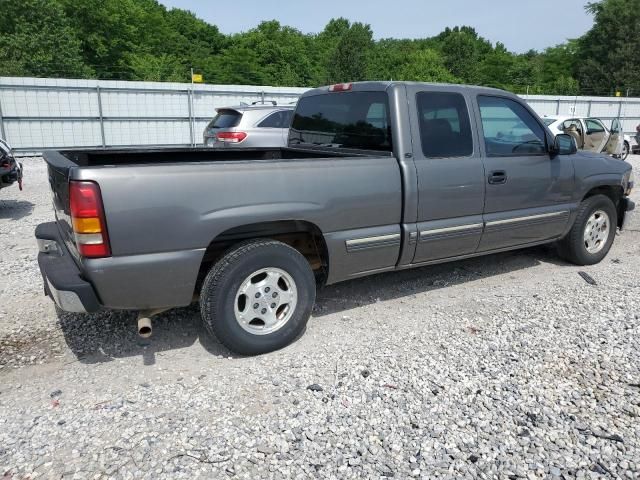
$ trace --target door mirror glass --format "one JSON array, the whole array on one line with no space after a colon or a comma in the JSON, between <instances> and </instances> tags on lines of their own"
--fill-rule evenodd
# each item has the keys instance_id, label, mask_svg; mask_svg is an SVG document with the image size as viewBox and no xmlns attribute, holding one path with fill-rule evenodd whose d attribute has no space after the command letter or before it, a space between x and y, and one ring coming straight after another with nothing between
<instances>
[{"instance_id":1,"label":"door mirror glass","mask_svg":"<svg viewBox=\"0 0 640 480\"><path fill-rule=\"evenodd\" d=\"M577 146L575 140L571 135L565 134L560 134L555 137L554 147L554 151L553 153L561 155L569 155L577 153Z\"/></svg>"}]
</instances>

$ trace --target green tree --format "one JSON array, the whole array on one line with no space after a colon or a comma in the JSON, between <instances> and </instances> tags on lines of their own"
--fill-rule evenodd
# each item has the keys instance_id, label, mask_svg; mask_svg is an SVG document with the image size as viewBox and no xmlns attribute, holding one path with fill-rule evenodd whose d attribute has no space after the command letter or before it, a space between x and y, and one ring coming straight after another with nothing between
<instances>
[{"instance_id":1,"label":"green tree","mask_svg":"<svg viewBox=\"0 0 640 480\"><path fill-rule=\"evenodd\" d=\"M422 49L411 53L399 70L397 80L454 83L459 81L445 66L441 56L435 49Z\"/></svg>"},{"instance_id":2,"label":"green tree","mask_svg":"<svg viewBox=\"0 0 640 480\"><path fill-rule=\"evenodd\" d=\"M576 75L582 89L590 94L607 95L619 90L630 89L640 94L640 0L601 0L603 1L587 4L587 11L594 15L594 27L578 40L576 56Z\"/></svg>"},{"instance_id":3,"label":"green tree","mask_svg":"<svg viewBox=\"0 0 640 480\"><path fill-rule=\"evenodd\" d=\"M329 83L358 81L367 79L368 61L373 45L373 35L369 25L356 22L350 25L348 29L342 32L332 52L327 70Z\"/></svg>"},{"instance_id":4,"label":"green tree","mask_svg":"<svg viewBox=\"0 0 640 480\"><path fill-rule=\"evenodd\" d=\"M58 3L53 0L1 0L0 21L0 75L68 77L80 77L89 76L94 72L84 64L81 49L81 43L68 18Z\"/></svg>"}]
</instances>

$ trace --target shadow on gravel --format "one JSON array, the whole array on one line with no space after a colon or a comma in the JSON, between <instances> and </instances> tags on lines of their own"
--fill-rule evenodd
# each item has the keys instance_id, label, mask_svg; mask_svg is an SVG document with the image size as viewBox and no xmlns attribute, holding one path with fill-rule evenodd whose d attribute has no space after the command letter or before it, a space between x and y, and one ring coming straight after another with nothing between
<instances>
[{"instance_id":1,"label":"shadow on gravel","mask_svg":"<svg viewBox=\"0 0 640 480\"><path fill-rule=\"evenodd\" d=\"M396 272L388 272L325 287L318 292L313 314L315 318L382 301L396 299L415 294L444 288L477 280L533 267L543 263L549 263L560 266L569 265L558 257L553 246L546 245L527 249L497 254Z\"/></svg>"},{"instance_id":2,"label":"shadow on gravel","mask_svg":"<svg viewBox=\"0 0 640 480\"><path fill-rule=\"evenodd\" d=\"M58 310L58 321L68 346L79 361L88 364L103 363L126 357L141 356L145 365L153 365L162 352L189 347L198 341L210 353L217 356L231 356L231 352L207 332L202 324L199 309L196 304L189 307L174 309L154 317L153 336L146 340L137 335L136 312L106 311L91 315L69 313ZM544 263L567 265L558 258L553 247L545 246L530 249L493 255L451 263L424 267L406 271L386 273L329 286L319 291L313 314L315 318L386 300L390 300L503 274L507 274Z\"/></svg>"},{"instance_id":3,"label":"shadow on gravel","mask_svg":"<svg viewBox=\"0 0 640 480\"><path fill-rule=\"evenodd\" d=\"M6 219L16 221L21 219L21 218L29 216L33 210L34 205L31 201L17 200L10 200L0 199L0 219Z\"/></svg>"},{"instance_id":4,"label":"shadow on gravel","mask_svg":"<svg viewBox=\"0 0 640 480\"><path fill-rule=\"evenodd\" d=\"M68 313L57 309L58 321L68 347L80 362L90 364L107 362L126 357L141 356L145 365L155 365L156 357L167 351L189 347L198 341L209 353L219 356L230 356L230 352L207 332L202 324L199 309L195 305L171 310L153 317L153 336L147 339L140 338L137 333L136 320L136 312L126 311L106 311L90 315Z\"/></svg>"}]
</instances>

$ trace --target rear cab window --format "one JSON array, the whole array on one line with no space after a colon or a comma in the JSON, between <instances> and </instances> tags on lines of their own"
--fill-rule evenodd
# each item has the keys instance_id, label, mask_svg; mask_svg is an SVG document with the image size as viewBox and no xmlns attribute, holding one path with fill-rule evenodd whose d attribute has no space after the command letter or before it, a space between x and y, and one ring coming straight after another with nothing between
<instances>
[{"instance_id":1,"label":"rear cab window","mask_svg":"<svg viewBox=\"0 0 640 480\"><path fill-rule=\"evenodd\" d=\"M314 145L318 146L392 152L393 148L391 131L388 95L382 91L350 91L352 92L328 93L304 97L299 100L292 122L289 135L290 145Z\"/></svg>"}]
</instances>

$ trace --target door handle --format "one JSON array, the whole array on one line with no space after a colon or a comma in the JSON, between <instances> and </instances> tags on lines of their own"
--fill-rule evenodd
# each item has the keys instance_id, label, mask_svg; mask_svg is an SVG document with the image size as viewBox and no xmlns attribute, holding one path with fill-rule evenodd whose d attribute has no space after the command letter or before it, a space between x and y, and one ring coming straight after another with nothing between
<instances>
[{"instance_id":1,"label":"door handle","mask_svg":"<svg viewBox=\"0 0 640 480\"><path fill-rule=\"evenodd\" d=\"M507 176L506 171L502 170L491 171L488 179L488 183L491 184L505 184L507 180Z\"/></svg>"}]
</instances>

